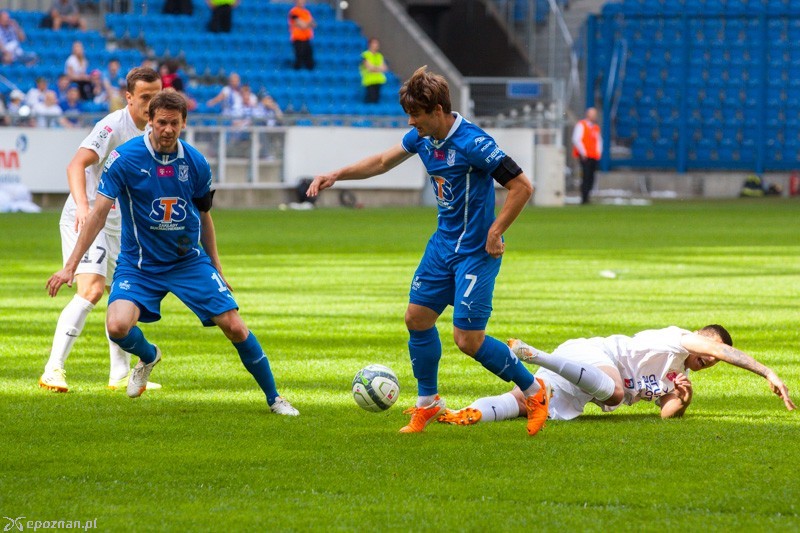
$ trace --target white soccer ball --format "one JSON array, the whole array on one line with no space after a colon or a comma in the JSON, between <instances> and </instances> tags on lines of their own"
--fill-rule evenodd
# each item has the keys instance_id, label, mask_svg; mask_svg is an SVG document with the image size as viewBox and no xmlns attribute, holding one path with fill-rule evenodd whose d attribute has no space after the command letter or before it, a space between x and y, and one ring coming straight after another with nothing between
<instances>
[{"instance_id":1,"label":"white soccer ball","mask_svg":"<svg viewBox=\"0 0 800 533\"><path fill-rule=\"evenodd\" d=\"M355 402L362 408L368 411L377 412L390 408L396 401L399 394L399 383L398 379L392 370L384 365L373 364L365 367L355 374L352 384L352 391Z\"/></svg>"}]
</instances>

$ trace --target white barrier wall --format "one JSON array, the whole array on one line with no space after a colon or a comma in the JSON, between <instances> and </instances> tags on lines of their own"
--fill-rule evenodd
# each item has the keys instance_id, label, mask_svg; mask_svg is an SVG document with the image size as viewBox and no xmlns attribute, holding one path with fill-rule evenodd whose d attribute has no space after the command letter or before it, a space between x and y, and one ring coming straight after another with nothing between
<instances>
[{"instance_id":1,"label":"white barrier wall","mask_svg":"<svg viewBox=\"0 0 800 533\"><path fill-rule=\"evenodd\" d=\"M73 130L18 128L0 128L0 183L22 183L33 193L57 192L69 192L66 175L66 167L84 138L90 133L90 129Z\"/></svg>"},{"instance_id":2,"label":"white barrier wall","mask_svg":"<svg viewBox=\"0 0 800 533\"><path fill-rule=\"evenodd\" d=\"M65 169L81 142L91 130L36 129L30 128L0 128L0 183L21 183L34 193L66 193L68 189ZM284 182L292 187L303 176L311 176L333 170L400 143L407 129L399 129L332 127L292 127L287 129L283 158L284 162ZM348 188L420 190L427 186L428 178L419 158L415 157L385 174L368 180L347 182ZM514 158L529 177L534 178L534 131L527 129L487 130L505 151Z\"/></svg>"}]
</instances>

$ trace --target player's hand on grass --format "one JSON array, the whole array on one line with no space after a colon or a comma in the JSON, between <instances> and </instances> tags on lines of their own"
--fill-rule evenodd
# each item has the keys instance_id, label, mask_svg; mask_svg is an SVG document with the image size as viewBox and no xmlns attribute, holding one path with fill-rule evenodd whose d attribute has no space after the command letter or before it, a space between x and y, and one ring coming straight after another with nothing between
<instances>
[{"instance_id":1,"label":"player's hand on grass","mask_svg":"<svg viewBox=\"0 0 800 533\"><path fill-rule=\"evenodd\" d=\"M47 282L46 287L49 295L52 297L56 296L61 286L65 284L72 288L72 281L74 277L74 271L71 270L65 267L52 275Z\"/></svg>"},{"instance_id":2,"label":"player's hand on grass","mask_svg":"<svg viewBox=\"0 0 800 533\"><path fill-rule=\"evenodd\" d=\"M336 181L336 177L332 174L325 174L316 176L306 191L306 195L309 197L316 197L320 191L332 187Z\"/></svg>"},{"instance_id":3,"label":"player's hand on grass","mask_svg":"<svg viewBox=\"0 0 800 533\"><path fill-rule=\"evenodd\" d=\"M769 370L765 377L769 383L770 389L783 400L788 410L794 410L796 407L790 397L788 389L782 380L771 370Z\"/></svg>"},{"instance_id":4,"label":"player's hand on grass","mask_svg":"<svg viewBox=\"0 0 800 533\"><path fill-rule=\"evenodd\" d=\"M503 255L505 246L502 239L502 235L494 235L490 232L487 236L487 240L486 244L485 249L492 257L497 258L501 257Z\"/></svg>"},{"instance_id":5,"label":"player's hand on grass","mask_svg":"<svg viewBox=\"0 0 800 533\"><path fill-rule=\"evenodd\" d=\"M682 373L678 373L674 380L675 388L674 393L683 404L687 405L691 402L693 390L691 381Z\"/></svg>"}]
</instances>

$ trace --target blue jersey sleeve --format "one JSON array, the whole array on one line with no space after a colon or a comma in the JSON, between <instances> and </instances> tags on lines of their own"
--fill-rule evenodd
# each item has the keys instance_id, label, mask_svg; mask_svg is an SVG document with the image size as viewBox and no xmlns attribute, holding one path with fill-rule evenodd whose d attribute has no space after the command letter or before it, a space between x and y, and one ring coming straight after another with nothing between
<instances>
[{"instance_id":1,"label":"blue jersey sleeve","mask_svg":"<svg viewBox=\"0 0 800 533\"><path fill-rule=\"evenodd\" d=\"M407 133L405 135L402 140L402 147L409 153L416 154L417 152L416 144L417 144L419 137L417 130L414 128Z\"/></svg>"},{"instance_id":2,"label":"blue jersey sleeve","mask_svg":"<svg viewBox=\"0 0 800 533\"><path fill-rule=\"evenodd\" d=\"M496 143L493 138L487 135L476 137L467 150L467 158L470 165L474 167L485 171L489 173L493 172L504 158L506 154L503 151Z\"/></svg>"},{"instance_id":3,"label":"blue jersey sleeve","mask_svg":"<svg viewBox=\"0 0 800 533\"><path fill-rule=\"evenodd\" d=\"M193 194L193 198L201 198L205 196L209 193L212 182L212 177L210 165L204 157L200 157L200 160L197 165L197 178L195 182L195 189Z\"/></svg>"},{"instance_id":4,"label":"blue jersey sleeve","mask_svg":"<svg viewBox=\"0 0 800 533\"><path fill-rule=\"evenodd\" d=\"M123 187L124 172L122 171L123 161L117 161L120 155L116 150L112 150L106 159L102 175L100 177L98 188L98 193L109 198L114 199L118 197L120 191Z\"/></svg>"}]
</instances>

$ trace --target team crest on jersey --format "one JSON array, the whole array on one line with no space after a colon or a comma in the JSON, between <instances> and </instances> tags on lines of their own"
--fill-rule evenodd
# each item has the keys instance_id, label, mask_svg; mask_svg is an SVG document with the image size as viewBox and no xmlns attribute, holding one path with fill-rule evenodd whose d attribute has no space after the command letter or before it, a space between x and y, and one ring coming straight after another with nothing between
<instances>
[{"instance_id":1,"label":"team crest on jersey","mask_svg":"<svg viewBox=\"0 0 800 533\"><path fill-rule=\"evenodd\" d=\"M184 182L188 181L189 177L189 169L188 165L179 165L178 168L179 171L178 176L179 181Z\"/></svg>"},{"instance_id":2,"label":"team crest on jersey","mask_svg":"<svg viewBox=\"0 0 800 533\"><path fill-rule=\"evenodd\" d=\"M119 156L120 155L116 150L112 150L110 154L107 157L104 166L104 170L108 170L114 162Z\"/></svg>"},{"instance_id":3,"label":"team crest on jersey","mask_svg":"<svg viewBox=\"0 0 800 533\"><path fill-rule=\"evenodd\" d=\"M447 154L447 158L446 162L448 166L454 166L455 162L456 154L456 150L454 149L448 149Z\"/></svg>"},{"instance_id":4,"label":"team crest on jersey","mask_svg":"<svg viewBox=\"0 0 800 533\"><path fill-rule=\"evenodd\" d=\"M154 199L151 205L151 211L148 215L152 221L162 224L174 223L183 221L187 215L187 201L179 197L162 197Z\"/></svg>"},{"instance_id":5,"label":"team crest on jersey","mask_svg":"<svg viewBox=\"0 0 800 533\"><path fill-rule=\"evenodd\" d=\"M677 373L674 371L670 371L672 372L667 373L666 378L669 380L674 382L677 376Z\"/></svg>"},{"instance_id":6,"label":"team crest on jersey","mask_svg":"<svg viewBox=\"0 0 800 533\"><path fill-rule=\"evenodd\" d=\"M624 384L625 388L627 388L631 389L634 387L633 383L633 379L626 379L628 378L624 379Z\"/></svg>"}]
</instances>

